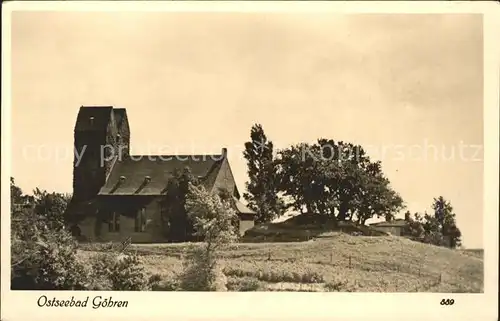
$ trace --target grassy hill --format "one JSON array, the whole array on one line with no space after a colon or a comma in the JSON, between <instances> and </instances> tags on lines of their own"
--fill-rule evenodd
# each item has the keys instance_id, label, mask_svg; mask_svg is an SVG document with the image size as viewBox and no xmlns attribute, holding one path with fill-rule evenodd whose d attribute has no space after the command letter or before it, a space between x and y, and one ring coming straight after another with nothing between
<instances>
[{"instance_id":1,"label":"grassy hill","mask_svg":"<svg viewBox=\"0 0 500 321\"><path fill-rule=\"evenodd\" d=\"M379 231L369 226L359 225L352 222L335 222L330 220L324 216L316 214L302 214L290 218L285 221L274 223L269 223L257 225L246 231L242 241L245 242L296 242L307 241L314 239L329 237L332 232L340 232L352 235L375 236L387 236L387 233Z\"/></svg>"},{"instance_id":2,"label":"grassy hill","mask_svg":"<svg viewBox=\"0 0 500 321\"><path fill-rule=\"evenodd\" d=\"M221 262L228 280L228 288L235 291L255 290L262 291L341 291L364 292L483 292L483 260L479 255L415 242L400 237L384 236L355 236L338 232L330 232L315 240L307 242L249 243L236 244L221 253ZM133 251L141 256L143 266L150 275L159 274L166 285L182 267L182 256L189 244L151 244L131 245L127 251ZM98 245L82 245L79 255L84 260L103 248Z\"/></svg>"}]
</instances>

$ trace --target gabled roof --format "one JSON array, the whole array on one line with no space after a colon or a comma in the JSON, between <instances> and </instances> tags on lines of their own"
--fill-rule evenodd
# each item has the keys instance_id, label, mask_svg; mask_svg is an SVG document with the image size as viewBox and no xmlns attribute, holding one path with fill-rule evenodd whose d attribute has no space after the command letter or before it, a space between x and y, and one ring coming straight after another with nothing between
<instances>
[{"instance_id":1,"label":"gabled roof","mask_svg":"<svg viewBox=\"0 0 500 321\"><path fill-rule=\"evenodd\" d=\"M172 177L175 170L182 170L186 167L190 168L192 175L199 178L204 186L208 189L212 188L224 158L222 154L218 155L140 155L127 157L116 161L105 184L100 190L99 195L163 195L167 186L168 180Z\"/></svg>"},{"instance_id":2,"label":"gabled roof","mask_svg":"<svg viewBox=\"0 0 500 321\"><path fill-rule=\"evenodd\" d=\"M402 227L406 225L406 221L403 219L395 219L395 220L387 222L388 221L379 222L370 224L370 226L381 227Z\"/></svg>"},{"instance_id":3,"label":"gabled roof","mask_svg":"<svg viewBox=\"0 0 500 321\"><path fill-rule=\"evenodd\" d=\"M234 201L236 209L239 213L243 214L247 214L256 215L256 212L250 209L236 198L234 198Z\"/></svg>"},{"instance_id":4,"label":"gabled roof","mask_svg":"<svg viewBox=\"0 0 500 321\"><path fill-rule=\"evenodd\" d=\"M100 131L105 130L110 120L113 107L109 106L100 106L102 107L94 106L82 106L79 111L76 122L74 131L91 131L96 130Z\"/></svg>"}]
</instances>

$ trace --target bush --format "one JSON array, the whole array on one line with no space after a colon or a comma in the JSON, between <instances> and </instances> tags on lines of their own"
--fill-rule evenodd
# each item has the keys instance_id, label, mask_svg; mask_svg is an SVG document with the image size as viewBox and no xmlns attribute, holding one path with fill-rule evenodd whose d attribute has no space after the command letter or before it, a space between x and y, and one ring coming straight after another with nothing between
<instances>
[{"instance_id":1,"label":"bush","mask_svg":"<svg viewBox=\"0 0 500 321\"><path fill-rule=\"evenodd\" d=\"M48 228L46 220L42 217L29 210L14 213L12 218L11 273L11 289L16 290L83 290L88 287L90 271L87 267L77 260L76 253L76 243L69 232L64 229L54 230Z\"/></svg>"},{"instance_id":2,"label":"bush","mask_svg":"<svg viewBox=\"0 0 500 321\"><path fill-rule=\"evenodd\" d=\"M155 279L147 278L143 268L140 264L139 256L133 255L126 255L120 256L113 252L96 255L91 263L92 271L95 276L91 285L94 290L134 291L149 290L154 284Z\"/></svg>"},{"instance_id":3,"label":"bush","mask_svg":"<svg viewBox=\"0 0 500 321\"><path fill-rule=\"evenodd\" d=\"M332 281L334 282L329 282L325 284L325 289L329 292L335 292L346 291L345 286L346 288L346 284L345 282L337 281Z\"/></svg>"},{"instance_id":4,"label":"bush","mask_svg":"<svg viewBox=\"0 0 500 321\"><path fill-rule=\"evenodd\" d=\"M162 279L161 275L156 274L151 276L148 282L150 287L152 291L179 291L180 287L179 282L177 278L172 278Z\"/></svg>"},{"instance_id":5,"label":"bush","mask_svg":"<svg viewBox=\"0 0 500 321\"><path fill-rule=\"evenodd\" d=\"M204 247L196 247L190 251L183 262L184 265L183 272L180 276L180 287L185 291L227 291L226 282L227 284L227 279L218 263L217 262L213 254Z\"/></svg>"},{"instance_id":6,"label":"bush","mask_svg":"<svg viewBox=\"0 0 500 321\"><path fill-rule=\"evenodd\" d=\"M249 277L237 278L232 277L228 281L227 286L229 291L247 292L248 291L259 291L261 288L261 284L257 279Z\"/></svg>"},{"instance_id":7,"label":"bush","mask_svg":"<svg viewBox=\"0 0 500 321\"><path fill-rule=\"evenodd\" d=\"M119 257L116 252L103 253L94 258L89 265L79 261L76 255L77 249L77 244L69 231L63 228L57 229L47 225L46 218L28 210L14 213L12 217L11 286L12 290L115 290L122 291L147 290L152 288L136 255Z\"/></svg>"}]
</instances>

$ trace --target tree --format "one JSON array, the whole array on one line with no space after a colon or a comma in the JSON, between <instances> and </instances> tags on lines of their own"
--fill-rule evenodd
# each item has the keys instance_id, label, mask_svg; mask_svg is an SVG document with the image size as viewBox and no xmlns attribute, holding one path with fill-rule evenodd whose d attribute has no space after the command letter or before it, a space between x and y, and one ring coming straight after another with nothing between
<instances>
[{"instance_id":1,"label":"tree","mask_svg":"<svg viewBox=\"0 0 500 321\"><path fill-rule=\"evenodd\" d=\"M273 143L267 138L261 125L256 124L252 126L250 135L251 140L245 143L245 148L243 155L247 162L249 180L246 184L246 188L248 192L243 195L247 201L250 208L257 212L256 223L268 222L277 217L283 214L283 203L278 196L276 177L276 166L273 160Z\"/></svg>"},{"instance_id":2,"label":"tree","mask_svg":"<svg viewBox=\"0 0 500 321\"><path fill-rule=\"evenodd\" d=\"M189 188L189 192L186 204L188 214L194 225L195 234L203 238L204 244L196 246L188 255L184 262L185 266L183 274L181 276L181 289L189 291L226 291L226 279L217 260L217 254L220 249L226 245L233 242L238 238L233 223L237 215L230 201L222 198L217 194L210 193L201 186L197 187L190 183Z\"/></svg>"},{"instance_id":3,"label":"tree","mask_svg":"<svg viewBox=\"0 0 500 321\"><path fill-rule=\"evenodd\" d=\"M434 199L432 206L434 212L431 214L425 213L422 215L415 213L413 219L408 211L405 215L405 219L408 223L403 234L414 240L439 246L444 246L452 248L456 248L461 246L461 232L456 224L456 216L450 203L441 196Z\"/></svg>"},{"instance_id":4,"label":"tree","mask_svg":"<svg viewBox=\"0 0 500 321\"><path fill-rule=\"evenodd\" d=\"M315 187L321 186L319 181L314 179L320 177L320 172L316 162L312 155L303 152L313 148L307 144L298 144L282 150L278 152L278 156L276 161L277 167L277 185L280 191L284 193L284 197L291 199L285 207L292 208L302 213L306 212L311 213L315 211L317 206L317 202L322 196L321 192L314 193Z\"/></svg>"},{"instance_id":5,"label":"tree","mask_svg":"<svg viewBox=\"0 0 500 321\"><path fill-rule=\"evenodd\" d=\"M40 190L39 188L35 188L33 192L34 210L38 215L45 217L48 219L49 224L51 224L53 228L61 228L69 223L69 217L65 216L66 212L66 208L71 200L71 195L67 194L58 193L54 192L50 193L45 190Z\"/></svg>"},{"instance_id":6,"label":"tree","mask_svg":"<svg viewBox=\"0 0 500 321\"><path fill-rule=\"evenodd\" d=\"M404 207L403 199L390 186L390 182L384 175L381 168L381 162L372 162L361 146L340 141L336 142L330 139L319 139L316 144L298 144L278 152L277 162L278 166L279 189L284 195L292 200L287 205L302 212L322 214L339 221L352 220L356 218L358 223L364 224L366 220L374 216L383 216L388 220L392 219L397 212Z\"/></svg>"},{"instance_id":7,"label":"tree","mask_svg":"<svg viewBox=\"0 0 500 321\"><path fill-rule=\"evenodd\" d=\"M172 241L177 242L183 242L192 238L193 230L193 225L187 214L186 205L186 200L190 184L198 185L199 181L193 176L188 166L181 170L178 169L174 171L173 176L169 179L164 199L161 203L162 207L162 218L164 234Z\"/></svg>"},{"instance_id":8,"label":"tree","mask_svg":"<svg viewBox=\"0 0 500 321\"><path fill-rule=\"evenodd\" d=\"M425 231L423 221L423 217L418 213L414 213L413 218L408 210L405 214L405 218L406 224L404 228L403 235L413 240L422 242L424 241Z\"/></svg>"},{"instance_id":9,"label":"tree","mask_svg":"<svg viewBox=\"0 0 500 321\"><path fill-rule=\"evenodd\" d=\"M383 216L388 222L394 219L396 213L404 208L404 203L400 195L391 188L389 180L383 175L380 162L369 163L361 175L361 185L359 193L356 196L358 201L356 215L360 224L365 224L366 220L374 216L380 217Z\"/></svg>"},{"instance_id":10,"label":"tree","mask_svg":"<svg viewBox=\"0 0 500 321\"><path fill-rule=\"evenodd\" d=\"M442 235L445 240L445 243L451 248L458 248L461 244L461 232L458 228L456 224L456 215L453 211L453 207L449 201L445 200L443 196L439 196L438 198L434 198L432 208L434 211L434 217L436 228Z\"/></svg>"}]
</instances>

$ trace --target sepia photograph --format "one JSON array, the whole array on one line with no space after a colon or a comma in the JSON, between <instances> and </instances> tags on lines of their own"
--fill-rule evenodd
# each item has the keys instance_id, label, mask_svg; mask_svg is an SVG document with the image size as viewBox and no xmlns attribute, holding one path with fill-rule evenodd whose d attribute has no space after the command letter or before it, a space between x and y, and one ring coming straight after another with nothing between
<instances>
[{"instance_id":1,"label":"sepia photograph","mask_svg":"<svg viewBox=\"0 0 500 321\"><path fill-rule=\"evenodd\" d=\"M2 237L2 289L20 295L37 290L30 308L130 308L134 303L123 292L146 292L164 295L169 292L235 292L440 293L434 300L437 307L465 304L462 294L485 294L485 253L499 250L486 246L486 137L498 142L498 123L492 134L486 134L485 71L485 19L482 13L348 13L329 11L227 11L14 10L10 14L9 100L2 107L2 165L9 158L9 169L2 168L2 182L10 180L10 208L2 206L2 232L6 223L10 234ZM4 135L4 120L9 122L8 137ZM493 194L498 208L498 183Z\"/></svg>"}]
</instances>

